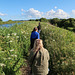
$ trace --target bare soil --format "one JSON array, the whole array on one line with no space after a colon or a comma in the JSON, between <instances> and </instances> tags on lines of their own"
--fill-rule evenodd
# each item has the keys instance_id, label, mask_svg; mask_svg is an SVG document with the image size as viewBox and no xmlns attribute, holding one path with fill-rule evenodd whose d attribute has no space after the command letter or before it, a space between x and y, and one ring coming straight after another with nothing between
<instances>
[{"instance_id":1,"label":"bare soil","mask_svg":"<svg viewBox=\"0 0 75 75\"><path fill-rule=\"evenodd\" d=\"M29 65L28 61L26 61L24 62L28 65L24 66L22 66L20 70L21 70L22 74L23 75L30 75L30 71L31 69Z\"/></svg>"}]
</instances>

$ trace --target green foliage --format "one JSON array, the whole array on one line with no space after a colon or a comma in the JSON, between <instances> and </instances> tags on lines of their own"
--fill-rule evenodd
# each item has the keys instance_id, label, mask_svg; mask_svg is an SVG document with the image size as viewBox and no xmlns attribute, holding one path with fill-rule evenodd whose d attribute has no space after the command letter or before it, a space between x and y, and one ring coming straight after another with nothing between
<instances>
[{"instance_id":1,"label":"green foliage","mask_svg":"<svg viewBox=\"0 0 75 75\"><path fill-rule=\"evenodd\" d=\"M50 23L56 26L57 26L58 22L60 22L60 19L56 18L54 18L50 20Z\"/></svg>"},{"instance_id":2,"label":"green foliage","mask_svg":"<svg viewBox=\"0 0 75 75\"><path fill-rule=\"evenodd\" d=\"M1 21L2 21L1 17L0 20Z\"/></svg>"},{"instance_id":3,"label":"green foliage","mask_svg":"<svg viewBox=\"0 0 75 75\"><path fill-rule=\"evenodd\" d=\"M67 27L70 27L70 21L68 20L63 23L65 29L66 28L67 30Z\"/></svg>"},{"instance_id":4,"label":"green foliage","mask_svg":"<svg viewBox=\"0 0 75 75\"><path fill-rule=\"evenodd\" d=\"M41 18L40 21L41 22L47 22L49 21L45 18Z\"/></svg>"},{"instance_id":5,"label":"green foliage","mask_svg":"<svg viewBox=\"0 0 75 75\"><path fill-rule=\"evenodd\" d=\"M34 27L38 25L39 22L33 21L27 21L23 23L24 24L18 25L16 23L16 25L9 28L0 28L0 75L2 74L3 75L10 75L11 72L11 75L20 75L20 69L18 69L22 66L20 65L25 65L24 60L25 59L28 57L30 44L30 36L32 31ZM72 32L59 28L53 26L47 23L43 22L41 22L41 27L42 27L40 36L43 41L45 49L46 48L47 48L50 54L49 68L50 68L51 75L72 75L73 72L75 72L75 34ZM68 22L70 21L63 20L63 22Z\"/></svg>"},{"instance_id":6,"label":"green foliage","mask_svg":"<svg viewBox=\"0 0 75 75\"><path fill-rule=\"evenodd\" d=\"M51 25L45 23L41 23L42 30L41 33L41 38L43 39L44 45L45 48L48 49L50 55L50 59L49 64L50 71L49 75L74 75L71 73L75 72L75 34L72 32L68 31L64 29L58 28Z\"/></svg>"},{"instance_id":7,"label":"green foliage","mask_svg":"<svg viewBox=\"0 0 75 75\"><path fill-rule=\"evenodd\" d=\"M36 24L37 26L39 22L34 22L36 21L32 22L34 21L29 22L31 21L26 22L28 21L24 22L23 24L19 25L17 25L17 24L9 28L0 28L0 74L4 74L3 73L6 75L20 75L18 74L20 70L20 67L25 64L24 61L28 56L29 49L30 45L30 38L31 32L35 26Z\"/></svg>"}]
</instances>

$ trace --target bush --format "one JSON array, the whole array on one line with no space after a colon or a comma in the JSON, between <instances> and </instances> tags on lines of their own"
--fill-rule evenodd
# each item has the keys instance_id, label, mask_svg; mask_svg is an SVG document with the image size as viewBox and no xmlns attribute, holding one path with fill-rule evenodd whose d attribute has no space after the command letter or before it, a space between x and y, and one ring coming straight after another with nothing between
<instances>
[{"instance_id":1,"label":"bush","mask_svg":"<svg viewBox=\"0 0 75 75\"><path fill-rule=\"evenodd\" d=\"M73 75L71 74L75 72L75 62L74 64L75 60L75 34L72 32L68 31L64 29L58 28L51 25L49 25L45 23L41 23L42 30L41 33L41 38L43 39L44 45L45 48L48 49L50 55L50 59L49 64L50 71L49 75Z\"/></svg>"},{"instance_id":2,"label":"bush","mask_svg":"<svg viewBox=\"0 0 75 75\"><path fill-rule=\"evenodd\" d=\"M1 21L2 21L1 17L0 20Z\"/></svg>"},{"instance_id":3,"label":"bush","mask_svg":"<svg viewBox=\"0 0 75 75\"><path fill-rule=\"evenodd\" d=\"M41 22L47 22L49 21L45 18L41 18L40 21Z\"/></svg>"},{"instance_id":4,"label":"bush","mask_svg":"<svg viewBox=\"0 0 75 75\"><path fill-rule=\"evenodd\" d=\"M60 19L56 18L54 18L50 20L50 23L54 25L54 26L58 26L57 25L60 21Z\"/></svg>"},{"instance_id":5,"label":"bush","mask_svg":"<svg viewBox=\"0 0 75 75\"><path fill-rule=\"evenodd\" d=\"M18 25L17 24L9 28L5 28L4 26L4 28L0 28L0 75L3 73L5 73L5 75L20 75L20 68L21 66L27 64L23 61L26 59L27 59L30 45L30 38L31 32L35 26L36 24L37 26L39 22L31 21L27 21L22 24Z\"/></svg>"}]
</instances>

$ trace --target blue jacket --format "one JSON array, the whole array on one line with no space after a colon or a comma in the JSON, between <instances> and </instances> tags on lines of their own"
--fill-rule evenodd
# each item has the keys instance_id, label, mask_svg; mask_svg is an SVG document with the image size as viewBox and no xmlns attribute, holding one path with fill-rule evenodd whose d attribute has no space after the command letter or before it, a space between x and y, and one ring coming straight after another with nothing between
<instances>
[{"instance_id":1,"label":"blue jacket","mask_svg":"<svg viewBox=\"0 0 75 75\"><path fill-rule=\"evenodd\" d=\"M32 39L40 39L39 33L35 31L31 33L30 41Z\"/></svg>"}]
</instances>

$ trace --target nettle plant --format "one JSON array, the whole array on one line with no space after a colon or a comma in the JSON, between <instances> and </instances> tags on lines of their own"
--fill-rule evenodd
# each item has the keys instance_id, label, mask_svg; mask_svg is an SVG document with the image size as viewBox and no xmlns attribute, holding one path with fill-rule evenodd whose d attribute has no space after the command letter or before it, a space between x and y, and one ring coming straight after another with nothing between
<instances>
[{"instance_id":1,"label":"nettle plant","mask_svg":"<svg viewBox=\"0 0 75 75\"><path fill-rule=\"evenodd\" d=\"M41 31L42 29L41 34L41 38L43 39L44 47L48 49L50 55L50 59L49 63L50 73L48 74L55 75L65 75L63 74L68 75L74 75L75 71L75 33L68 31L64 29L58 28L45 23L41 23L42 28Z\"/></svg>"},{"instance_id":2,"label":"nettle plant","mask_svg":"<svg viewBox=\"0 0 75 75\"><path fill-rule=\"evenodd\" d=\"M30 38L31 32L35 26L36 25L38 25L38 22L26 22L20 25L17 25L17 24L11 27L7 28L0 28L0 43L1 41L0 46L0 68L1 66L0 70L0 74L11 75L9 74L14 75L19 75L20 74L20 70L19 70L22 65L25 65L24 61L28 56L29 49L30 45Z\"/></svg>"}]
</instances>

